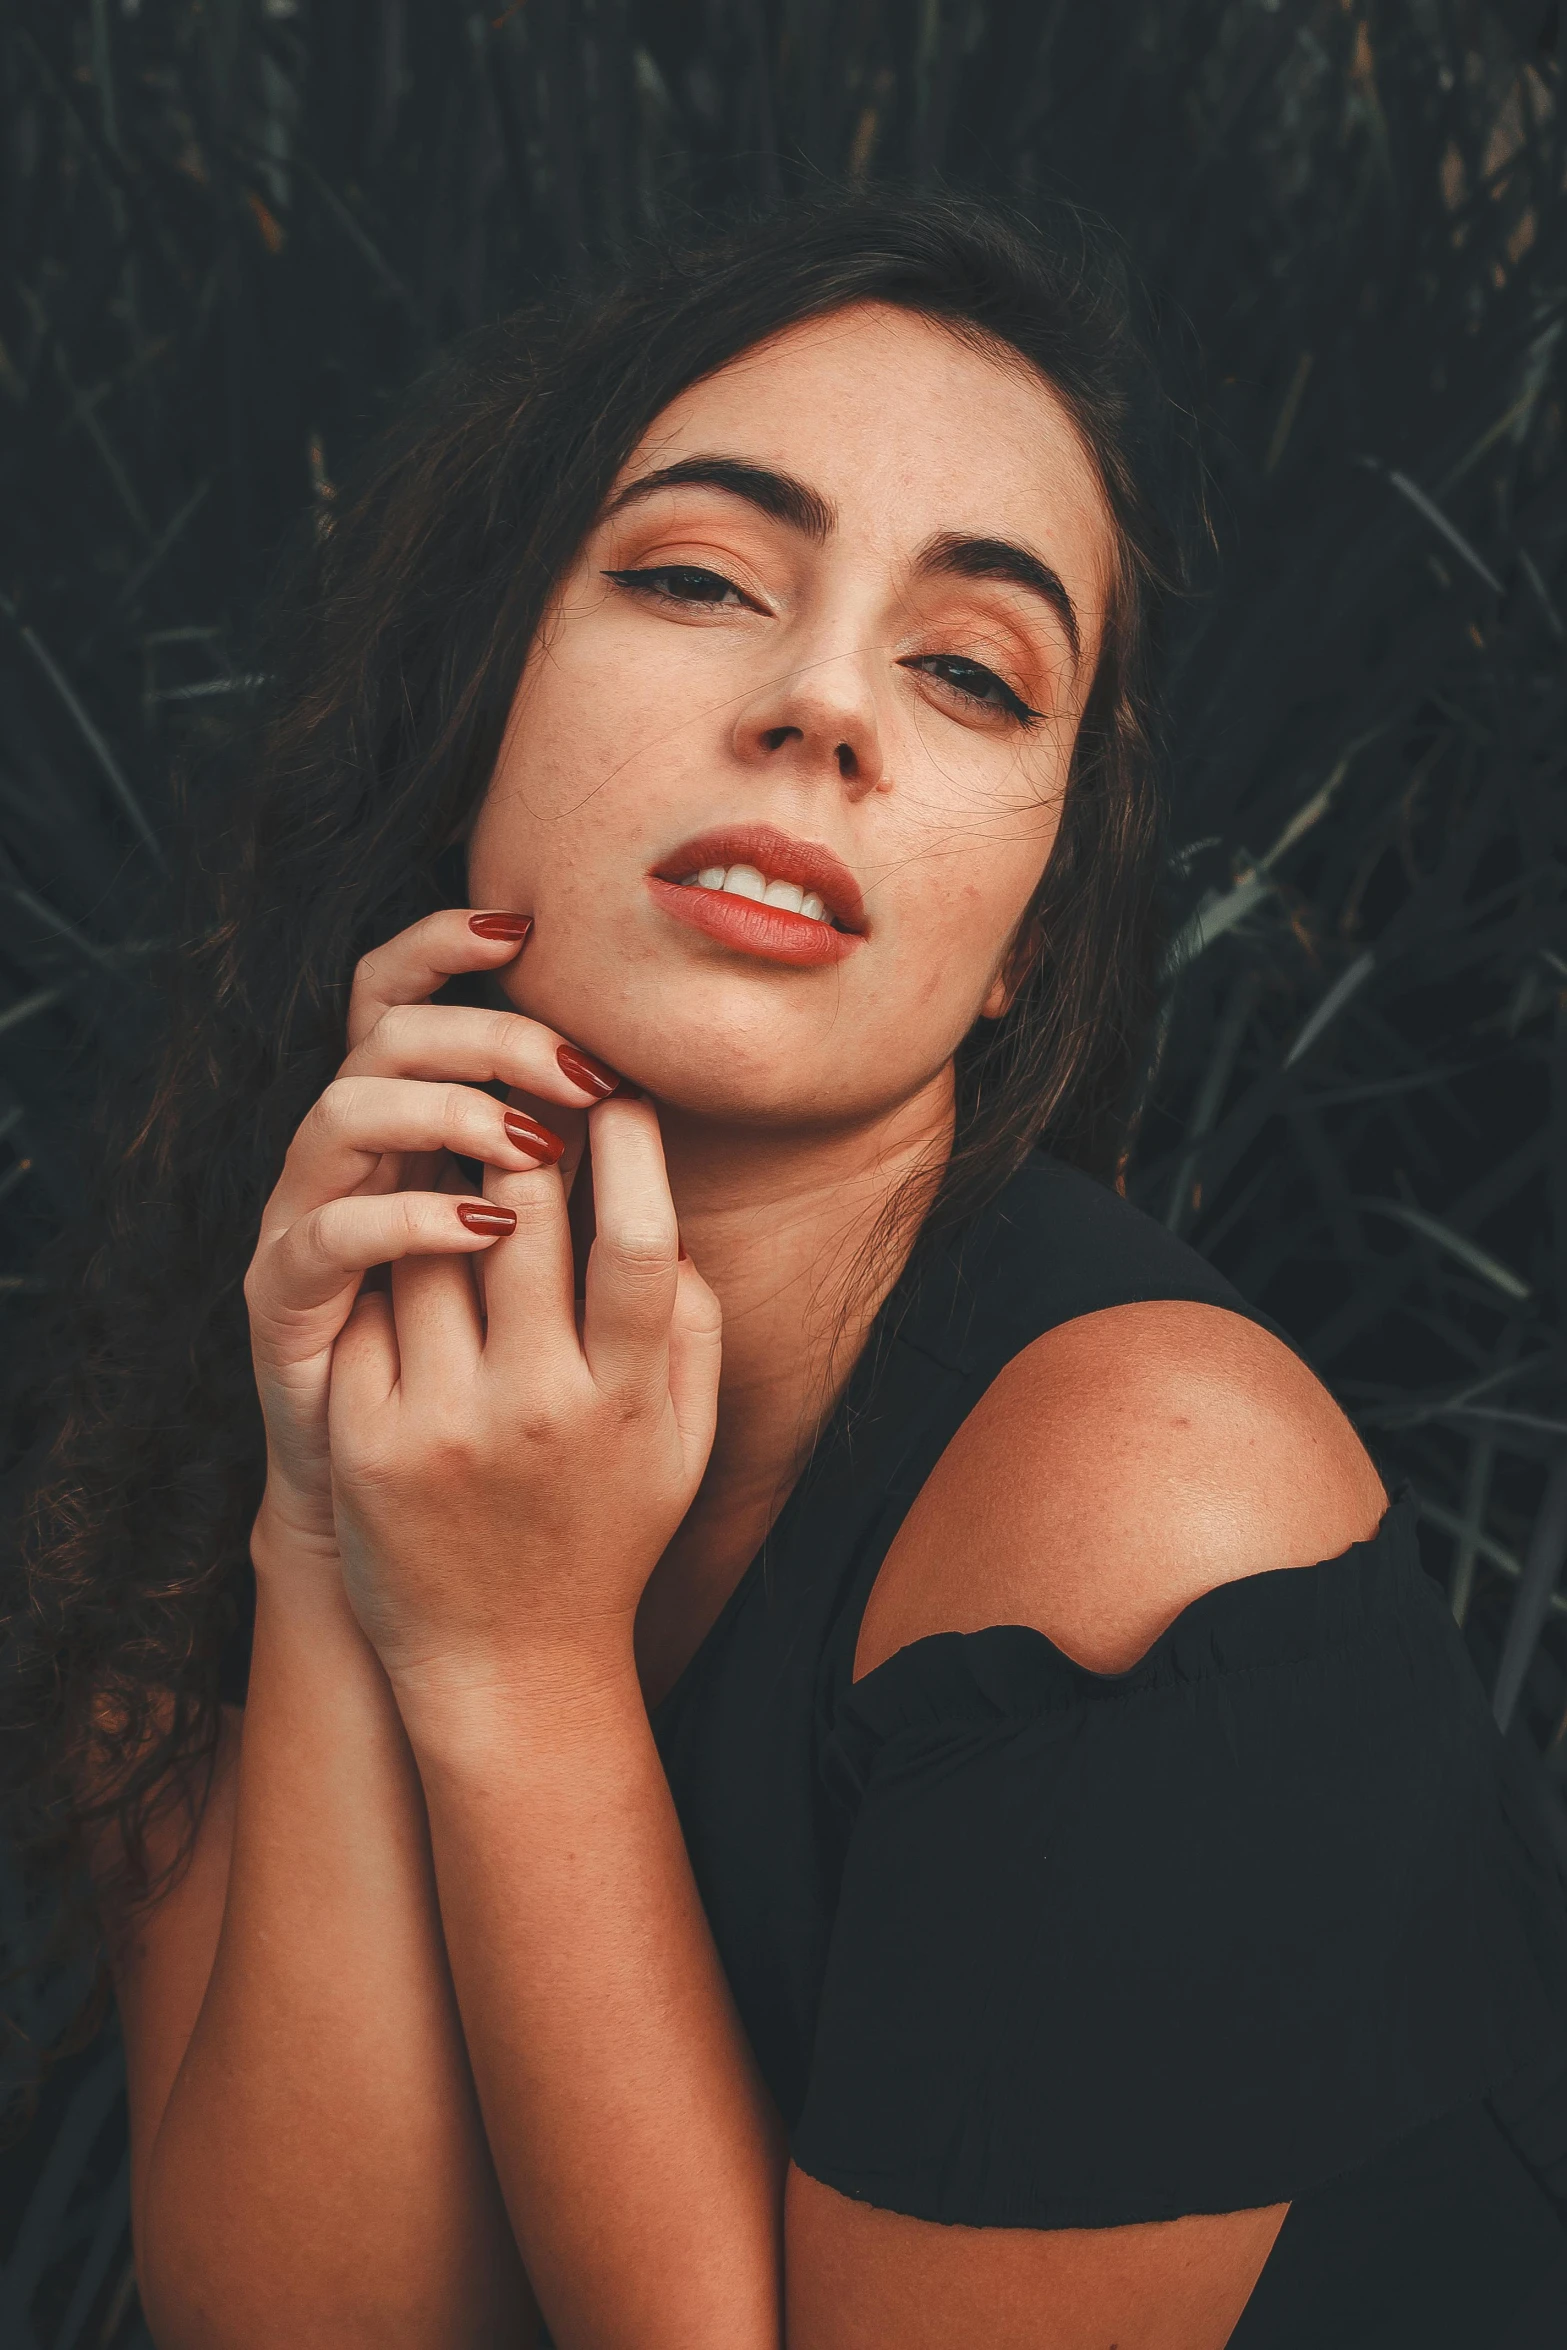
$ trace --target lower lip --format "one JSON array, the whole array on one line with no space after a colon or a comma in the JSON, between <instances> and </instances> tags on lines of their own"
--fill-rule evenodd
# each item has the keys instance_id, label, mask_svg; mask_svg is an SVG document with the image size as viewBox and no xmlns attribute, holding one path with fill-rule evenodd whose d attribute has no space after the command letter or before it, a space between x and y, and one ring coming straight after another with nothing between
<instances>
[{"instance_id":1,"label":"lower lip","mask_svg":"<svg viewBox=\"0 0 1567 2350\"><path fill-rule=\"evenodd\" d=\"M678 884L650 875L647 885L656 902L674 918L702 932L732 950L777 963L798 967L818 967L841 962L863 943L860 934L836 930L829 922L814 920L775 906L698 886Z\"/></svg>"}]
</instances>

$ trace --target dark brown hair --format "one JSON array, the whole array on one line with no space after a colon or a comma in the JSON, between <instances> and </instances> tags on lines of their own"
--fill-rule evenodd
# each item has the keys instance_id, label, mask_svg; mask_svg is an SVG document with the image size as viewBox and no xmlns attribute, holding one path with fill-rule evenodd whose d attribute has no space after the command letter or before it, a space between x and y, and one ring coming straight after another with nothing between
<instances>
[{"instance_id":1,"label":"dark brown hair","mask_svg":"<svg viewBox=\"0 0 1567 2350\"><path fill-rule=\"evenodd\" d=\"M680 391L790 324L866 299L900 305L1021 356L1064 402L1098 471L1114 528L1117 575L1057 840L1024 931L1026 973L1005 1018L978 1026L959 1052L956 1143L924 1222L934 1232L972 1215L1037 1141L1107 1179L1117 1170L1151 998L1159 821L1152 731L1151 627L1170 570L1166 539L1142 487L1149 422L1158 417L1116 267L1074 213L1031 224L966 198L831 192L637 258L599 293L515 315L471 337L412 396L295 557L274 600L262 665L270 682L220 793L207 776L192 806L189 894L160 1061L110 1151L107 1189L63 1343L67 1368L6 1599L0 1791L25 1850L57 1870L98 1818L115 1818L134 1862L161 1788L188 1780L214 1746L221 1652L243 1603L264 1456L240 1288L262 1208L292 1131L341 1058L344 1008L356 958L422 912L467 896L452 851L486 788L522 667L549 598L646 428Z\"/></svg>"}]
</instances>

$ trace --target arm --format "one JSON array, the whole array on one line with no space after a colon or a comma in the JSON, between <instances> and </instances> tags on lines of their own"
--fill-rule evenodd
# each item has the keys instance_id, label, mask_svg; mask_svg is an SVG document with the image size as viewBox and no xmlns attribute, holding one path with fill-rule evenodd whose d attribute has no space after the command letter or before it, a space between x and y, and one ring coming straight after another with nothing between
<instances>
[{"instance_id":1,"label":"arm","mask_svg":"<svg viewBox=\"0 0 1567 2350\"><path fill-rule=\"evenodd\" d=\"M257 1533L259 1595L249 1704L226 1719L218 1773L189 1870L131 1938L117 1981L127 2043L133 2143L133 2220L143 2303L161 2350L225 2350L252 2345L523 2345L532 2335L528 2295L483 2140L442 1948L419 1785L382 1672L337 1589L324 1581L314 1600L278 1587L264 1525Z\"/></svg>"},{"instance_id":2,"label":"arm","mask_svg":"<svg viewBox=\"0 0 1567 2350\"><path fill-rule=\"evenodd\" d=\"M698 1485L711 1440L718 1364L718 1309L690 1263L681 1261L651 1107L610 1101L593 1113L595 1224L582 1336L576 1332L564 1188L554 1179L489 1179L520 1224L484 1261L485 1318L468 1283L433 1261L396 1268L392 1296L363 1296L336 1352L330 1439L348 1588L386 1663L424 1784L447 1947L490 2143L518 2239L556 2341L651 2350L773 2350L779 2339L783 2136L735 2014L695 1888L638 1683L631 1640L637 1597Z\"/></svg>"},{"instance_id":3,"label":"arm","mask_svg":"<svg viewBox=\"0 0 1567 2350\"><path fill-rule=\"evenodd\" d=\"M616 1662L538 1656L493 1694L424 1690L405 1699L428 1803L446 1937L491 2144L526 2261L558 2343L656 2350L773 2350L779 2339L782 2197L786 2150L778 2116L759 2077L712 1944L627 1645Z\"/></svg>"},{"instance_id":4,"label":"arm","mask_svg":"<svg viewBox=\"0 0 1567 2350\"><path fill-rule=\"evenodd\" d=\"M332 1348L367 1268L422 1251L473 1254L491 1245L440 1191L399 1188L431 1176L443 1148L524 1168L559 1148L544 1131L470 1086L430 1082L437 1069L508 1081L571 1111L593 1096L556 1063L560 1039L519 1017L422 1005L448 974L509 961L519 935L475 934L460 912L419 924L360 968L349 1013L350 1060L299 1132L267 1210L245 1288L268 1445L268 1486L253 1538L258 1598L249 1700L243 1717L229 1715L189 1868L154 1907L110 1918L129 2059L136 2250L144 2303L166 2350L241 2350L284 2342L393 2349L528 2342L536 2320L483 2135L442 1942L422 1793L385 1675L346 1602L333 1524L325 1420Z\"/></svg>"}]
</instances>

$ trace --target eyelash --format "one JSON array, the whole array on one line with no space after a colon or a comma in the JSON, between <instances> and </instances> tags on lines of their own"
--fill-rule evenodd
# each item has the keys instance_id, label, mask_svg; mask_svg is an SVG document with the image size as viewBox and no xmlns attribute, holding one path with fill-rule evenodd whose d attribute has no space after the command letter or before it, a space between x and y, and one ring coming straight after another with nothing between
<instances>
[{"instance_id":1,"label":"eyelash","mask_svg":"<svg viewBox=\"0 0 1567 2350\"><path fill-rule=\"evenodd\" d=\"M676 595L667 587L653 584L676 579L710 582L746 602L734 583L703 567L688 565L668 565L634 569L608 569L602 576L634 592L656 595L690 606L705 604L715 608L723 604L724 596ZM999 703L962 686L948 676L939 680L958 698L984 710L1004 714L1022 727L1031 727L1045 715L1031 708L996 674L970 658L958 655L932 655L913 658L899 665L914 668L940 662L968 671L992 684L1002 698Z\"/></svg>"}]
</instances>

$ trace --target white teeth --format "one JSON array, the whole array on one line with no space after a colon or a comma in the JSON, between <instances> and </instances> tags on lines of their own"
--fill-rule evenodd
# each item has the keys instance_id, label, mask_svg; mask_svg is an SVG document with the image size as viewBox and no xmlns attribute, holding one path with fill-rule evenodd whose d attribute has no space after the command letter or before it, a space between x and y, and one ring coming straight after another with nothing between
<instances>
[{"instance_id":1,"label":"white teeth","mask_svg":"<svg viewBox=\"0 0 1567 2350\"><path fill-rule=\"evenodd\" d=\"M796 912L813 921L830 922L825 902L817 893L803 891L800 885L780 879L768 880L759 869L744 863L725 868L710 866L683 877L678 886L718 891Z\"/></svg>"}]
</instances>

